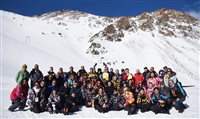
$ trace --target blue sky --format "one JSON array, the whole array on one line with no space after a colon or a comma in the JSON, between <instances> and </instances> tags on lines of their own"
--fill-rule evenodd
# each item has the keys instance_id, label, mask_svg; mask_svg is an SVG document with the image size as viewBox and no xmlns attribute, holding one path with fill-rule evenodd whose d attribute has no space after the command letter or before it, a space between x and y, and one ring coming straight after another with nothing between
<instances>
[{"instance_id":1,"label":"blue sky","mask_svg":"<svg viewBox=\"0 0 200 119\"><path fill-rule=\"evenodd\" d=\"M200 0L0 0L0 4L1 10L4 10L28 16L41 14L44 13L58 10L63 9L77 10L103 16L135 16L142 13L146 11L152 11L157 10L163 8L173 9L182 11L187 12L198 18L199 17L200 9Z\"/></svg>"}]
</instances>

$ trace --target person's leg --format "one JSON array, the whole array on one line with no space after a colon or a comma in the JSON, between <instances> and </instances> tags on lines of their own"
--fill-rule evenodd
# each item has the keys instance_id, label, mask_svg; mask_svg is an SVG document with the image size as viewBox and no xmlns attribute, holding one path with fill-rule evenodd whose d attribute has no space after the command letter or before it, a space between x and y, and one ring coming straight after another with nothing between
<instances>
[{"instance_id":1,"label":"person's leg","mask_svg":"<svg viewBox=\"0 0 200 119\"><path fill-rule=\"evenodd\" d=\"M160 108L159 104L155 104L157 105L153 105L151 108L152 111L156 114L158 114L160 110Z\"/></svg>"},{"instance_id":2,"label":"person's leg","mask_svg":"<svg viewBox=\"0 0 200 119\"><path fill-rule=\"evenodd\" d=\"M23 98L22 100L21 98L19 110L24 110L24 107L25 109L27 99L25 98Z\"/></svg>"},{"instance_id":3,"label":"person's leg","mask_svg":"<svg viewBox=\"0 0 200 119\"><path fill-rule=\"evenodd\" d=\"M12 100L12 104L9 108L10 111L13 111L20 106L20 101L21 100L17 99L13 101Z\"/></svg>"}]
</instances>

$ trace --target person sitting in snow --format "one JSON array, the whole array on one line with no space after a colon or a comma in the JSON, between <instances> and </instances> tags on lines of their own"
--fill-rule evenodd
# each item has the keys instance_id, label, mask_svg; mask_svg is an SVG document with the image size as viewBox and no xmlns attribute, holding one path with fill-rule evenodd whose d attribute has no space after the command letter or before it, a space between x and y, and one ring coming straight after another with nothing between
<instances>
[{"instance_id":1,"label":"person sitting in snow","mask_svg":"<svg viewBox=\"0 0 200 119\"><path fill-rule=\"evenodd\" d=\"M28 95L28 100L27 100L29 107L30 105L30 110L35 113L40 113L41 112L42 104L41 105L42 96L40 88L40 86L39 82L35 82L34 87L33 88L29 90Z\"/></svg>"},{"instance_id":2,"label":"person sitting in snow","mask_svg":"<svg viewBox=\"0 0 200 119\"><path fill-rule=\"evenodd\" d=\"M98 93L94 99L95 100L94 105L95 105L95 109L99 111L100 113L104 113L109 111L108 99L106 93L105 94L102 88L99 88Z\"/></svg>"},{"instance_id":3,"label":"person sitting in snow","mask_svg":"<svg viewBox=\"0 0 200 119\"><path fill-rule=\"evenodd\" d=\"M150 110L151 103L149 98L145 91L143 90L145 89L141 89L139 93L138 92L137 101L137 106L141 111L142 113Z\"/></svg>"},{"instance_id":4,"label":"person sitting in snow","mask_svg":"<svg viewBox=\"0 0 200 119\"><path fill-rule=\"evenodd\" d=\"M134 96L132 92L126 87L124 89L123 96L125 99L125 105L124 103L125 107L124 109L127 111L128 111L128 115L136 114L137 112L137 108L136 108Z\"/></svg>"},{"instance_id":5,"label":"person sitting in snow","mask_svg":"<svg viewBox=\"0 0 200 119\"><path fill-rule=\"evenodd\" d=\"M51 94L48 99L48 105L47 103L48 107L47 105L49 113L53 114L54 113L58 113L60 110L60 96L58 95L56 90L54 89L53 89Z\"/></svg>"}]
</instances>

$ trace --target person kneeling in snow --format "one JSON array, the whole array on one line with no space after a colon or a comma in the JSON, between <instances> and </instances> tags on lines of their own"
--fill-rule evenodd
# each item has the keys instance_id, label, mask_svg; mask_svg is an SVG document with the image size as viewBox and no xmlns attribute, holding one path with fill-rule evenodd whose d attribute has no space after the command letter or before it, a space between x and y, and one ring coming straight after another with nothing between
<instances>
[{"instance_id":1,"label":"person kneeling in snow","mask_svg":"<svg viewBox=\"0 0 200 119\"><path fill-rule=\"evenodd\" d=\"M128 87L127 89L125 86L123 95L125 99L125 105L124 103L125 107L125 110L128 111L128 115L135 114L137 113L137 109L136 108L134 96L132 92L128 90Z\"/></svg>"},{"instance_id":2,"label":"person kneeling in snow","mask_svg":"<svg viewBox=\"0 0 200 119\"><path fill-rule=\"evenodd\" d=\"M179 113L181 113L185 110L183 109L186 109L186 105L183 104L183 102L184 102L187 95L185 91L182 87L180 83L179 82L176 84L172 81L174 80L169 80L169 85L170 89L171 99L172 103L175 108L175 109L179 111Z\"/></svg>"},{"instance_id":3,"label":"person kneeling in snow","mask_svg":"<svg viewBox=\"0 0 200 119\"><path fill-rule=\"evenodd\" d=\"M12 102L12 104L9 108L8 110L13 112L15 109L19 107L19 110L24 110L26 104L28 93L29 86L28 85L27 79L24 79L20 82L21 83L17 85L12 91L10 95L10 98Z\"/></svg>"},{"instance_id":4,"label":"person kneeling in snow","mask_svg":"<svg viewBox=\"0 0 200 119\"><path fill-rule=\"evenodd\" d=\"M158 87L156 87L155 86L154 91L152 95L152 99L151 97L152 103L151 110L156 114L161 113L165 113L170 114L170 113L167 107L167 103L168 97L160 93L160 91Z\"/></svg>"},{"instance_id":5,"label":"person kneeling in snow","mask_svg":"<svg viewBox=\"0 0 200 119\"><path fill-rule=\"evenodd\" d=\"M60 109L60 97L57 93L55 89L53 89L51 94L48 99L48 105L47 103L48 107L47 105L49 113L52 113L50 114L54 113L58 113Z\"/></svg>"},{"instance_id":6,"label":"person kneeling in snow","mask_svg":"<svg viewBox=\"0 0 200 119\"><path fill-rule=\"evenodd\" d=\"M34 85L34 87L33 88L29 90L28 95L28 102L27 100L29 107L30 105L30 110L36 113L40 113L41 112L41 108L42 104L41 103L42 97L40 87L39 82L35 82Z\"/></svg>"},{"instance_id":7,"label":"person kneeling in snow","mask_svg":"<svg viewBox=\"0 0 200 119\"><path fill-rule=\"evenodd\" d=\"M104 113L109 111L108 99L106 93L105 94L102 88L99 88L98 93L94 99L95 100L94 105L95 105L95 109L99 111L100 113L103 112Z\"/></svg>"}]
</instances>

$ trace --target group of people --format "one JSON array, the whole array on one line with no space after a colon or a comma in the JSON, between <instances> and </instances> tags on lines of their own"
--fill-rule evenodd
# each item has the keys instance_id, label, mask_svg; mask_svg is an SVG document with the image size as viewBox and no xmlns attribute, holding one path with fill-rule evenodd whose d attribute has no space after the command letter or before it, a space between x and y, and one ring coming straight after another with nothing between
<instances>
[{"instance_id":1,"label":"group of people","mask_svg":"<svg viewBox=\"0 0 200 119\"><path fill-rule=\"evenodd\" d=\"M185 91L182 86L181 82L177 79L176 74L172 69L166 66L158 72L155 71L153 66L149 68L145 67L142 73L137 68L135 74L130 73L128 68L121 69L121 73L117 68L114 72L113 68L109 68L105 64L103 72L101 68L96 69L96 64L90 68L88 73L82 65L81 68L78 72L75 72L72 66L70 68L68 72L64 72L63 68L59 68L59 70L56 74L52 66L45 77L40 70L38 64L36 64L30 73L27 70L27 66L25 63L17 74L16 80L17 86L11 91L10 97L12 104L8 110L10 111L14 111L18 108L23 111L27 105L30 106L30 110L35 113L39 113L47 111L50 113L62 113L66 115L74 112L79 111L82 106L90 107L95 109L101 113L105 113L111 110L126 110L128 113L128 115L135 114L140 110L142 112L152 111L156 114L161 113L171 114L169 110L173 107L181 113L187 108L186 104L182 103L185 101L187 95Z\"/></svg>"}]
</instances>

